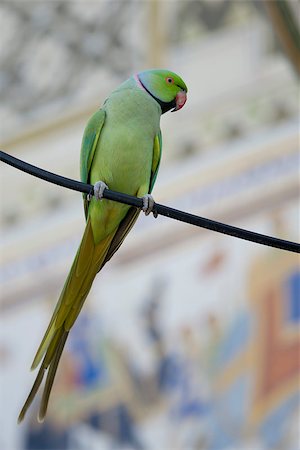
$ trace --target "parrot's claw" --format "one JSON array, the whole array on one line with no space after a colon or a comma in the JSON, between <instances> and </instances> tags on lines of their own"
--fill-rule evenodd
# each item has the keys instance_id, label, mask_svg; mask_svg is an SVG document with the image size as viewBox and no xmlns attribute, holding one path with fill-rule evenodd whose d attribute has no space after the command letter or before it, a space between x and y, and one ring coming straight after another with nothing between
<instances>
[{"instance_id":1,"label":"parrot's claw","mask_svg":"<svg viewBox=\"0 0 300 450\"><path fill-rule=\"evenodd\" d=\"M150 194L147 194L142 197L143 203L143 205L142 209L146 216L147 216L152 212L154 217L157 218L158 214L154 207L155 207L155 202L153 198Z\"/></svg>"},{"instance_id":2,"label":"parrot's claw","mask_svg":"<svg viewBox=\"0 0 300 450\"><path fill-rule=\"evenodd\" d=\"M99 181L95 183L94 188L94 198L95 196L96 200L100 200L103 199L103 194L105 189L108 189L108 187L103 181Z\"/></svg>"}]
</instances>

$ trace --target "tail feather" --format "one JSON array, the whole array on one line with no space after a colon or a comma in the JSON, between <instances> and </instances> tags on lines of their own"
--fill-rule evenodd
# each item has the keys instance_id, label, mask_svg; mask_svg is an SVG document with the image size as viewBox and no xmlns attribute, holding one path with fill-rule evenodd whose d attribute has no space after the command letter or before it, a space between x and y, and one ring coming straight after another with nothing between
<instances>
[{"instance_id":1,"label":"tail feather","mask_svg":"<svg viewBox=\"0 0 300 450\"><path fill-rule=\"evenodd\" d=\"M53 352L53 346L50 347L46 353L32 388L23 406L18 418L18 424L23 420L28 409L32 403L36 395L43 380L45 374L48 368L47 377L39 411L38 418L39 422L43 421L46 414L49 399L51 390L58 365L66 340L69 332L62 330L58 330L55 336L57 344ZM50 363L46 362L50 359ZM52 359L50 356L51 353Z\"/></svg>"},{"instance_id":2,"label":"tail feather","mask_svg":"<svg viewBox=\"0 0 300 450\"><path fill-rule=\"evenodd\" d=\"M31 404L42 382L44 375L46 369L42 365L40 368L34 383L30 392L22 408L18 418L18 423L21 423L24 418L27 411L27 410Z\"/></svg>"},{"instance_id":3,"label":"tail feather","mask_svg":"<svg viewBox=\"0 0 300 450\"><path fill-rule=\"evenodd\" d=\"M58 365L69 331L73 325L77 317L91 288L94 279L97 273L102 266L115 233L115 231L102 240L99 244L95 245L90 220L88 220L81 244L76 255L69 274L45 334L35 356L32 366L33 370L42 362L35 381L31 390L19 415L18 422L22 421L38 390L42 382L44 375L47 370L47 377L39 411L38 420L43 421L47 408L50 394Z\"/></svg>"},{"instance_id":4,"label":"tail feather","mask_svg":"<svg viewBox=\"0 0 300 450\"><path fill-rule=\"evenodd\" d=\"M83 265L85 262L86 271L88 271L91 261L95 246L93 236L90 220L88 220L81 243L75 257L71 268L55 308L49 324L32 363L31 370L34 370L38 366L47 350L48 347L54 336L57 329L61 327L67 314L67 312L70 307L70 303L74 298L74 284L77 289L77 294L80 290L81 286L84 281L84 276L80 277L76 277L77 267L78 266L82 267L79 273L83 270ZM61 316L62 320L59 320Z\"/></svg>"},{"instance_id":5,"label":"tail feather","mask_svg":"<svg viewBox=\"0 0 300 450\"><path fill-rule=\"evenodd\" d=\"M57 329L63 325L71 310L77 309L77 305L81 303L82 298L86 298L91 287L93 281L108 251L111 242L115 233L109 235L97 245L95 245L90 220L88 220L82 240L69 273L45 334L37 351L30 369L34 370L40 363Z\"/></svg>"},{"instance_id":6,"label":"tail feather","mask_svg":"<svg viewBox=\"0 0 300 450\"><path fill-rule=\"evenodd\" d=\"M45 385L41 402L38 417L39 422L43 422L46 414L50 395L59 362L65 343L69 333L68 331L64 331L61 336L59 341L54 355L49 367L48 371Z\"/></svg>"}]
</instances>

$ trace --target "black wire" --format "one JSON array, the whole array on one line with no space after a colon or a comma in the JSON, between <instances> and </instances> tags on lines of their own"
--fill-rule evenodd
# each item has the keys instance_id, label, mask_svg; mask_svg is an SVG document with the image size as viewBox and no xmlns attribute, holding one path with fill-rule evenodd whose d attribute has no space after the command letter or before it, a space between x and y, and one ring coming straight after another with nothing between
<instances>
[{"instance_id":1,"label":"black wire","mask_svg":"<svg viewBox=\"0 0 300 450\"><path fill-rule=\"evenodd\" d=\"M187 223L204 228L253 242L272 247L297 253L300 253L300 244L295 242L288 241L261 234L222 223L178 210L156 203L153 208L155 213ZM42 169L25 162L0 150L0 160L18 169L49 182L56 184L60 186L84 193L93 195L93 186L89 184L84 183L67 178ZM142 199L122 193L113 191L109 189L105 189L103 195L104 198L140 208L144 207Z\"/></svg>"}]
</instances>

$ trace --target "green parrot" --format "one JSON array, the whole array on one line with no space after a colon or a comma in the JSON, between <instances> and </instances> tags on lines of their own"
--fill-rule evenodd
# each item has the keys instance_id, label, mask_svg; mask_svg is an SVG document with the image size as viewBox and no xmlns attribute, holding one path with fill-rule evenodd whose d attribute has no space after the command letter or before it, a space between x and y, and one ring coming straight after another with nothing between
<instances>
[{"instance_id":1,"label":"green parrot","mask_svg":"<svg viewBox=\"0 0 300 450\"><path fill-rule=\"evenodd\" d=\"M40 386L46 371L47 375L37 420L43 421L45 417L51 390L58 365L69 332L77 318L97 274L118 249L138 217L140 210L134 207L103 199L103 190L108 187L113 190L143 198L143 210L147 215L152 211L154 203L151 193L156 179L161 157L162 143L160 127L160 116L169 110L176 111L182 108L186 101L187 87L183 80L173 72L155 69L135 74L113 91L102 106L90 119L85 129L82 142L80 164L82 182L94 184L94 197L83 195L86 220L86 227L78 250L47 329L35 356L31 369L36 369L41 364L35 381L18 418L18 422L22 421Z\"/></svg>"}]
</instances>

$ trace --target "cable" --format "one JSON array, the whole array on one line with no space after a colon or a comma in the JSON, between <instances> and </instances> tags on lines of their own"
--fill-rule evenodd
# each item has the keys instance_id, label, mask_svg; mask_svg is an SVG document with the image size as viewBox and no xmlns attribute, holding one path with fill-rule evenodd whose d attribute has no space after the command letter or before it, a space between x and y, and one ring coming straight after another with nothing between
<instances>
[{"instance_id":1,"label":"cable","mask_svg":"<svg viewBox=\"0 0 300 450\"><path fill-rule=\"evenodd\" d=\"M288 241L265 235L236 227L198 216L159 204L155 203L154 208L154 212L161 215L203 228L260 244L296 253L300 253L300 244L295 242ZM0 150L0 160L20 170L47 181L60 186L88 194L93 194L93 186L89 184L84 183L67 178L42 169L25 162ZM141 209L143 205L142 199L122 193L113 191L109 189L105 189L103 196L104 198L136 207Z\"/></svg>"}]
</instances>

